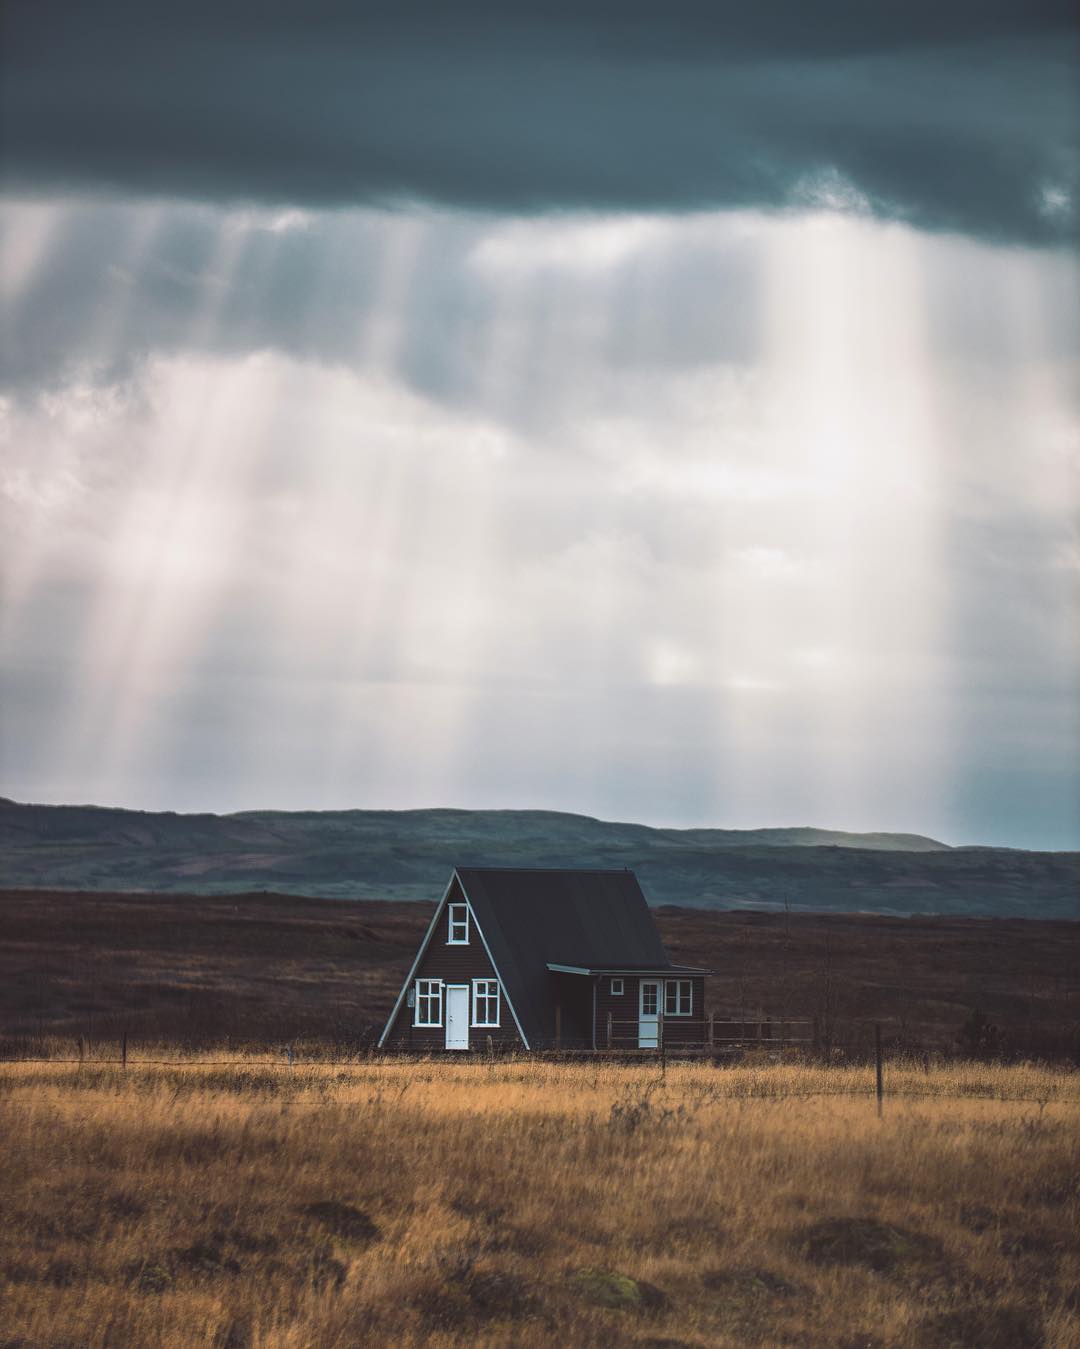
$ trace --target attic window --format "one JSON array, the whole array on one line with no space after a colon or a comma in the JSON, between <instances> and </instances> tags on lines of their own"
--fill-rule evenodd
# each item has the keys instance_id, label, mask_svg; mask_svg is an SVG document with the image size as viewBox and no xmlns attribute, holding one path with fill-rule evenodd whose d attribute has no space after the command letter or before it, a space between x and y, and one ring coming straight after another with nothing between
<instances>
[{"instance_id":1,"label":"attic window","mask_svg":"<svg viewBox=\"0 0 1080 1349\"><path fill-rule=\"evenodd\" d=\"M468 944L469 940L468 907L466 903L451 903L449 907L448 944Z\"/></svg>"},{"instance_id":2,"label":"attic window","mask_svg":"<svg viewBox=\"0 0 1080 1349\"><path fill-rule=\"evenodd\" d=\"M616 996L624 995L624 980L621 978L612 978L610 982L610 989L611 995Z\"/></svg>"}]
</instances>

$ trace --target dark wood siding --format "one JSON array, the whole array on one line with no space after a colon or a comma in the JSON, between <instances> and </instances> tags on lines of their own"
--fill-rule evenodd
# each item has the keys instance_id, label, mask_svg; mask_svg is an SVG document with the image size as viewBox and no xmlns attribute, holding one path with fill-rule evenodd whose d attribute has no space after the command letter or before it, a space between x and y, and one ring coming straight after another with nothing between
<instances>
[{"instance_id":1,"label":"dark wood siding","mask_svg":"<svg viewBox=\"0 0 1080 1349\"><path fill-rule=\"evenodd\" d=\"M600 976L597 994L597 1048L607 1048L608 1017L611 1017L612 1048L636 1048L638 1039L639 980L635 977L623 976L623 995L611 995L611 976Z\"/></svg>"},{"instance_id":2,"label":"dark wood siding","mask_svg":"<svg viewBox=\"0 0 1080 1349\"><path fill-rule=\"evenodd\" d=\"M666 1016L664 1020L664 1040L667 1045L686 1044L703 1045L707 1038L707 1028L706 1011L704 1004L704 977L698 976L690 979L692 987L691 1015L687 1017Z\"/></svg>"},{"instance_id":3,"label":"dark wood siding","mask_svg":"<svg viewBox=\"0 0 1080 1349\"><path fill-rule=\"evenodd\" d=\"M461 983L470 985L474 978L496 978L497 974L487 954L475 922L470 915L468 944L449 944L449 904L464 902L456 881L447 903L441 911L429 945L412 977L413 988L417 979L440 979L447 983ZM445 1050L445 1003L442 1028L414 1027L414 1010L405 998L383 1046L391 1050L427 1053ZM496 1028L470 1027L470 1050L487 1049L489 1037L494 1046L522 1044L504 991L500 998L500 1026Z\"/></svg>"},{"instance_id":4,"label":"dark wood siding","mask_svg":"<svg viewBox=\"0 0 1080 1349\"><path fill-rule=\"evenodd\" d=\"M558 1039L560 1048L592 1048L592 1022L594 979L588 976L550 973L552 1019L547 1038L553 1047L556 1041L556 1027L555 1008L561 1009L561 1015L558 1019L559 1030Z\"/></svg>"},{"instance_id":5,"label":"dark wood siding","mask_svg":"<svg viewBox=\"0 0 1080 1349\"><path fill-rule=\"evenodd\" d=\"M608 1017L611 1017L612 1047L616 1049L637 1048L640 999L640 976L623 976L623 995L611 994L612 975L600 977L597 993L597 1021L596 1042L598 1048L607 1048ZM705 1007L705 981L703 976L692 977L692 1011L689 1017L664 1017L664 1039L667 1044L703 1044L707 1037L707 1015Z\"/></svg>"}]
</instances>

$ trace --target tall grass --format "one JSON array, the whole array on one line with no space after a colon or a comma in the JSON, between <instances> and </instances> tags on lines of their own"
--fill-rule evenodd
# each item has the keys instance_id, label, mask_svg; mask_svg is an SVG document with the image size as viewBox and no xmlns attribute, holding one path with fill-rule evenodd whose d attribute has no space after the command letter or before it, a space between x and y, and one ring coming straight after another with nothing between
<instances>
[{"instance_id":1,"label":"tall grass","mask_svg":"<svg viewBox=\"0 0 1080 1349\"><path fill-rule=\"evenodd\" d=\"M1080 1077L1035 1066L889 1066L884 1120L875 1118L872 1069L760 1064L720 1071L702 1064L640 1065L422 1061L280 1067L218 1054L185 1056L183 1064L8 1064L0 1067L0 1341L29 1346L214 1345L230 1349L386 1344L595 1345L1071 1346L1079 1342Z\"/></svg>"}]
</instances>

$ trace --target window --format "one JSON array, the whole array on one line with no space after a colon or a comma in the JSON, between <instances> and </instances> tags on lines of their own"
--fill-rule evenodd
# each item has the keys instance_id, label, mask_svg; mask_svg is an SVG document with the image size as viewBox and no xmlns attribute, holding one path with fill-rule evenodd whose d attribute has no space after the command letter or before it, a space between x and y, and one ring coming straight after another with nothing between
<instances>
[{"instance_id":1,"label":"window","mask_svg":"<svg viewBox=\"0 0 1080 1349\"><path fill-rule=\"evenodd\" d=\"M610 991L611 995L616 996L624 995L624 980L621 978L612 978L610 982Z\"/></svg>"},{"instance_id":2,"label":"window","mask_svg":"<svg viewBox=\"0 0 1080 1349\"><path fill-rule=\"evenodd\" d=\"M469 940L468 907L466 903L453 903L449 904L448 944L468 944Z\"/></svg>"},{"instance_id":3,"label":"window","mask_svg":"<svg viewBox=\"0 0 1080 1349\"><path fill-rule=\"evenodd\" d=\"M414 1026L440 1027L442 1023L442 981L438 979L417 979L416 984L416 992Z\"/></svg>"},{"instance_id":4,"label":"window","mask_svg":"<svg viewBox=\"0 0 1080 1349\"><path fill-rule=\"evenodd\" d=\"M642 1016L656 1016L658 1012L658 983L642 981L640 988L640 1011Z\"/></svg>"},{"instance_id":5,"label":"window","mask_svg":"<svg viewBox=\"0 0 1080 1349\"><path fill-rule=\"evenodd\" d=\"M666 980L665 985L665 1016L690 1016L692 1011L692 980Z\"/></svg>"},{"instance_id":6,"label":"window","mask_svg":"<svg viewBox=\"0 0 1080 1349\"><path fill-rule=\"evenodd\" d=\"M497 979L473 979L473 1027L498 1027L500 1023L499 1016L499 984Z\"/></svg>"}]
</instances>

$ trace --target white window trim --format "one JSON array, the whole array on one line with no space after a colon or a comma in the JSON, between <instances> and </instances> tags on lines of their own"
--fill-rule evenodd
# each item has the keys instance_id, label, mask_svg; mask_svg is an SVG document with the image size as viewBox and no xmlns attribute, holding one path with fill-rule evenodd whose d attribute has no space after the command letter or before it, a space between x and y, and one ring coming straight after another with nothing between
<instances>
[{"instance_id":1,"label":"white window trim","mask_svg":"<svg viewBox=\"0 0 1080 1349\"><path fill-rule=\"evenodd\" d=\"M501 1007L502 997L501 982L496 978L474 978L472 982L472 990L471 1027L479 1029L495 1029L501 1027ZM478 989L479 984L495 984L496 1020L482 1022L477 1019Z\"/></svg>"},{"instance_id":2,"label":"white window trim","mask_svg":"<svg viewBox=\"0 0 1080 1349\"><path fill-rule=\"evenodd\" d=\"M448 917L448 930L447 945L470 945L469 934L469 926L470 910L467 902L453 902L447 905ZM464 923L465 933L464 939L453 935L455 927L459 927ZM455 910L464 910L464 918L455 918Z\"/></svg>"},{"instance_id":3,"label":"white window trim","mask_svg":"<svg viewBox=\"0 0 1080 1349\"><path fill-rule=\"evenodd\" d=\"M426 1029L439 1029L443 1027L444 1017L444 981L440 979L427 979L421 978L415 980L414 985L416 992L413 1026ZM438 1007L438 1021L423 1021L419 1020L422 997L430 1001L432 994L421 995L420 984L432 985L437 989Z\"/></svg>"},{"instance_id":4,"label":"white window trim","mask_svg":"<svg viewBox=\"0 0 1080 1349\"><path fill-rule=\"evenodd\" d=\"M624 996L625 992L625 984L623 978L616 978L612 977L610 981L610 996Z\"/></svg>"},{"instance_id":5,"label":"white window trim","mask_svg":"<svg viewBox=\"0 0 1080 1349\"><path fill-rule=\"evenodd\" d=\"M665 1017L688 1017L693 1015L693 979L671 979L664 982L664 1011ZM670 986L675 986L675 1005L678 1010L681 1000L679 988L684 985L688 988L687 1010L667 1011L667 991Z\"/></svg>"}]
</instances>

